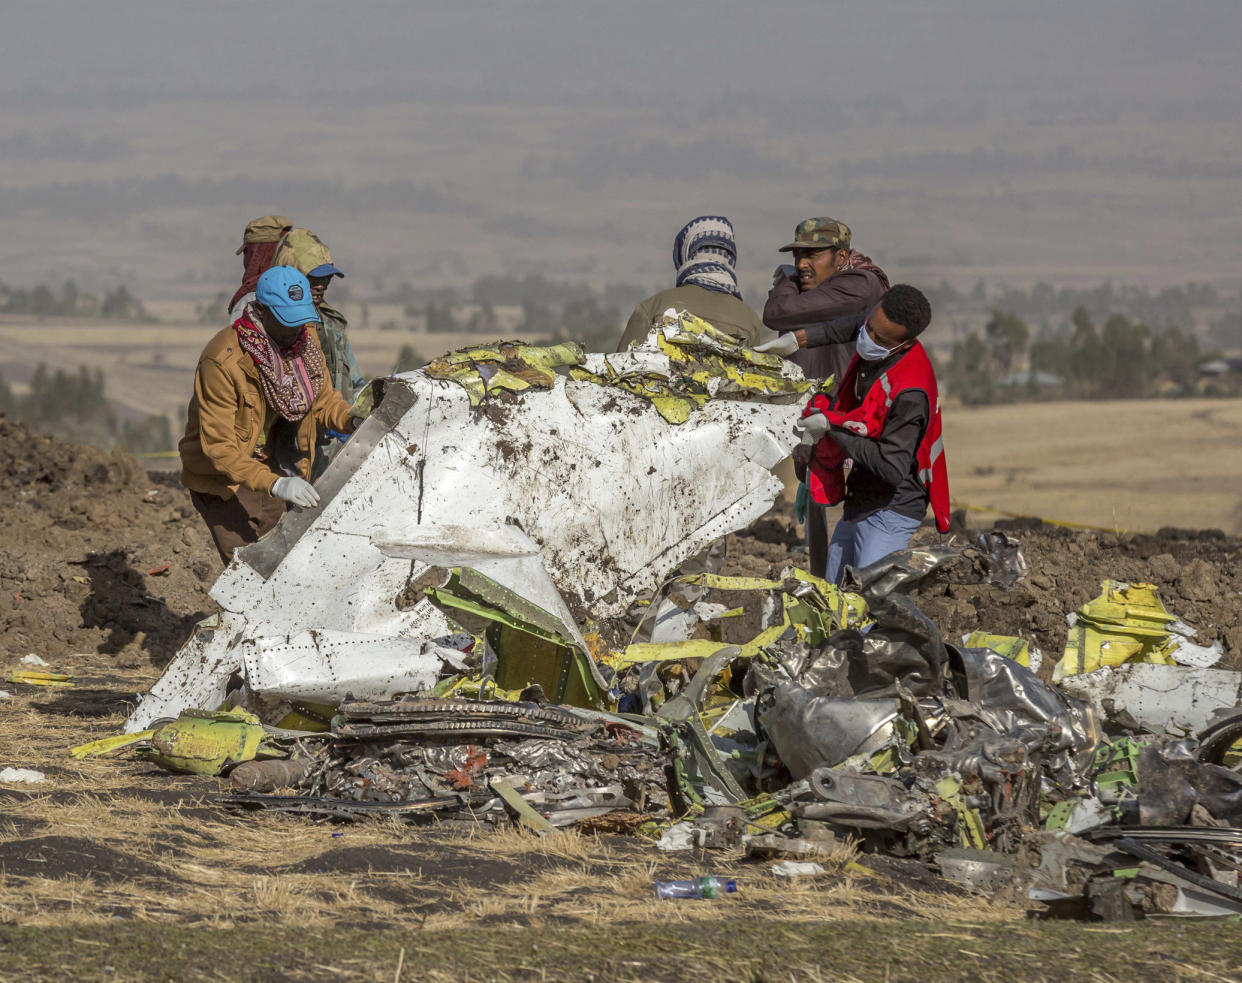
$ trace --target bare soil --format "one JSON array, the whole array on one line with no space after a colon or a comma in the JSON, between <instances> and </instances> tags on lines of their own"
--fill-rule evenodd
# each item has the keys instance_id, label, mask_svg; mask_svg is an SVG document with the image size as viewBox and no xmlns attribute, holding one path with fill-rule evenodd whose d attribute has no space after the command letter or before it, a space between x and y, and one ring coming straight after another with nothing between
<instances>
[{"instance_id":1,"label":"bare soil","mask_svg":"<svg viewBox=\"0 0 1242 983\"><path fill-rule=\"evenodd\" d=\"M17 657L32 653L52 663L76 653L102 653L115 657L119 665L163 665L186 637L192 625L215 608L205 593L221 570L220 560L175 473L145 472L131 456L53 439L0 415L0 494L6 503L0 513L0 652Z\"/></svg>"}]
</instances>

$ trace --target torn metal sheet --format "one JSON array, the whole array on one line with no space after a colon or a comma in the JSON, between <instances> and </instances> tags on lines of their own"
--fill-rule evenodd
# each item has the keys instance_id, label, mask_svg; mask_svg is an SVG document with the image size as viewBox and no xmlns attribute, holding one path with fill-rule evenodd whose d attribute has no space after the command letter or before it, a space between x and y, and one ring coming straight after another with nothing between
<instances>
[{"instance_id":1,"label":"torn metal sheet","mask_svg":"<svg viewBox=\"0 0 1242 983\"><path fill-rule=\"evenodd\" d=\"M857 754L865 754L879 749L888 741L898 710L896 699L864 700L848 698L818 697L797 684L782 681L775 689L771 708L761 715L761 723L782 761L795 778L804 778L821 765L834 766Z\"/></svg>"},{"instance_id":2,"label":"torn metal sheet","mask_svg":"<svg viewBox=\"0 0 1242 983\"><path fill-rule=\"evenodd\" d=\"M978 893L990 895L1013 883L1014 874L1014 857L987 850L977 850L959 847L946 850L935 855L935 860L945 878Z\"/></svg>"},{"instance_id":3,"label":"torn metal sheet","mask_svg":"<svg viewBox=\"0 0 1242 983\"><path fill-rule=\"evenodd\" d=\"M276 637L245 638L240 645L248 690L266 699L308 700L335 703L350 695L358 699L371 699L428 689L435 685L446 665L452 670L462 670L461 654L424 640L365 635L359 633L317 629Z\"/></svg>"},{"instance_id":4,"label":"torn metal sheet","mask_svg":"<svg viewBox=\"0 0 1242 983\"><path fill-rule=\"evenodd\" d=\"M197 631L127 721L131 733L187 708L220 706L232 675L244 667L243 642L317 630L426 641L453 632L444 615L427 599L408 601L405 590L432 566L413 553L431 547L417 529L452 527L489 531L515 525L537 548L540 565L574 616L570 625L622 614L640 592L655 590L680 563L767 512L782 486L770 469L788 456L794 443L789 410L807 384L790 364L689 329L687 349L718 360L739 379L698 401L683 423L670 423L649 398L603 378L643 372L662 357L673 365L653 335L648 350L586 358L584 366L599 377L570 380L543 364L537 386L488 396L476 407L463 377L439 378L420 370L386 380L382 400L317 481L318 507L287 513L271 534L239 551L210 592L223 610L216 628ZM525 553L482 561L466 547L454 561L445 547L435 559L463 566L537 559ZM529 583L547 605L546 589Z\"/></svg>"},{"instance_id":5,"label":"torn metal sheet","mask_svg":"<svg viewBox=\"0 0 1242 983\"><path fill-rule=\"evenodd\" d=\"M1242 673L1215 669L1194 669L1182 666L1139 663L1129 663L1122 665L1102 668L1085 674L1066 676L1058 683L1062 690L1092 705L1108 719L1117 719L1123 712L1141 727L1153 733L1193 733L1206 728L1216 711L1234 707L1238 704Z\"/></svg>"}]
</instances>

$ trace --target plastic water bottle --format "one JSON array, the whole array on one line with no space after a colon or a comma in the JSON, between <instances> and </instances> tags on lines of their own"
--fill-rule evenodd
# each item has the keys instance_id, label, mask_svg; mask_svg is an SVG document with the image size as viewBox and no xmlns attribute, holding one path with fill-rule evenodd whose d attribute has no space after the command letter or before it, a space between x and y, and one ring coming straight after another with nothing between
<instances>
[{"instance_id":1,"label":"plastic water bottle","mask_svg":"<svg viewBox=\"0 0 1242 983\"><path fill-rule=\"evenodd\" d=\"M722 894L735 893L739 890L735 880L711 876L688 880L655 881L655 893L657 898L674 899L713 899Z\"/></svg>"}]
</instances>

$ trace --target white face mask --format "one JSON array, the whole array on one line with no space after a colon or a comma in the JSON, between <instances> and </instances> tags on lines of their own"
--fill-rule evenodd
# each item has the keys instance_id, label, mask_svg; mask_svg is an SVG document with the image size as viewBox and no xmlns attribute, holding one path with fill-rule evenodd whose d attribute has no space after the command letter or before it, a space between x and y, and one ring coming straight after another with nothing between
<instances>
[{"instance_id":1,"label":"white face mask","mask_svg":"<svg viewBox=\"0 0 1242 983\"><path fill-rule=\"evenodd\" d=\"M893 349L886 349L873 340L867 330L867 321L860 328L856 343L856 350L860 358L867 361L878 361L885 358L897 350L898 346Z\"/></svg>"}]
</instances>

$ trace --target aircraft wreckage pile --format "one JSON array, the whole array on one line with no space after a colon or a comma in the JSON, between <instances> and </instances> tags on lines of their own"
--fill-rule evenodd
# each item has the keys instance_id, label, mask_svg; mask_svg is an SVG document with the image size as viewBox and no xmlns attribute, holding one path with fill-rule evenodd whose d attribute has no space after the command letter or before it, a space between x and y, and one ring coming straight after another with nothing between
<instances>
[{"instance_id":1,"label":"aircraft wreckage pile","mask_svg":"<svg viewBox=\"0 0 1242 983\"><path fill-rule=\"evenodd\" d=\"M239 552L211 591L223 612L200 626L128 721L129 734L82 747L82 754L128 745L167 768L232 777L231 804L348 819L372 814L522 823L540 832L575 823L648 833L665 849L727 847L796 858L826 832L859 839L864 848L936 862L945 876L984 893L1012 884L1053 909L1109 916L1242 913L1241 674L1212 668L1221 650L1193 645L1194 630L1165 610L1151 585L1106 582L1101 595L1072 616L1069 644L1050 685L1036 674L1040 653L1022 639L978 633L949 643L908 592L946 567L1007 588L1026 574L1018 541L990 532L974 543L907 550L853 573L848 592L792 567L775 581L723 577L708 571L711 544L764 514L781 487L769 470L792 451L791 422L811 387L792 365L739 346L701 321L669 312L644 345L622 354L586 355L576 346L504 345L460 351L368 390L374 409L319 482L320 506L286 516L268 538Z\"/></svg>"}]
</instances>

